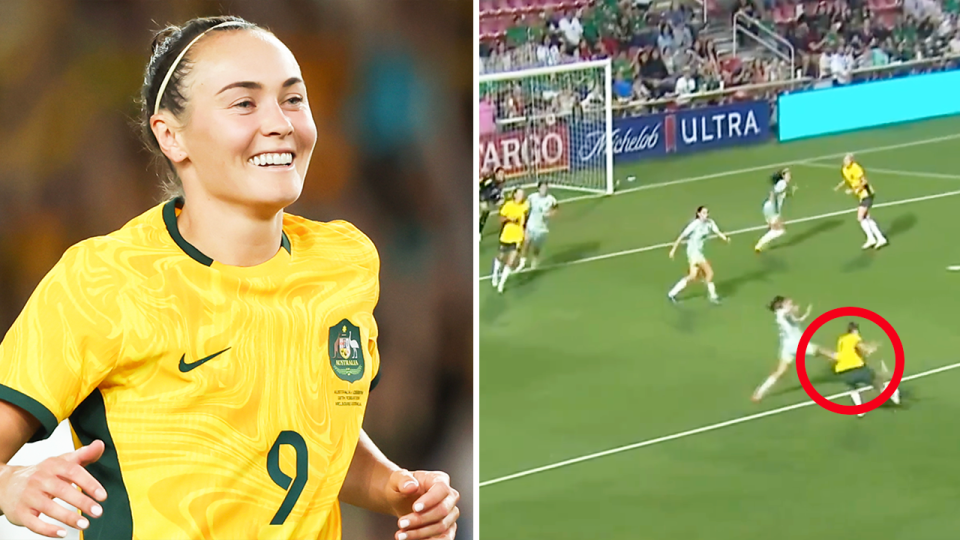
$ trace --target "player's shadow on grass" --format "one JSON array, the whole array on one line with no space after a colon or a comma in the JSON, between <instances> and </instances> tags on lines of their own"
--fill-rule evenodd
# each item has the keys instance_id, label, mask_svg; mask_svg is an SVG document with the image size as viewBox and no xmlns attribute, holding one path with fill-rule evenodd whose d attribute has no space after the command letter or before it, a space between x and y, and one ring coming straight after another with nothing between
<instances>
[{"instance_id":1,"label":"player's shadow on grass","mask_svg":"<svg viewBox=\"0 0 960 540\"><path fill-rule=\"evenodd\" d=\"M504 295L499 294L492 290L493 289L488 279L480 283L481 288L486 287L491 289L491 294L484 295L481 291L481 296L483 299L480 304L479 317L481 321L488 324L492 324L506 311L507 305ZM511 283L508 280L508 285Z\"/></svg>"},{"instance_id":2,"label":"player's shadow on grass","mask_svg":"<svg viewBox=\"0 0 960 540\"><path fill-rule=\"evenodd\" d=\"M760 258L761 264L760 268L751 272L745 273L733 278L717 282L718 293L722 296L734 296L742 285L753 282L768 281L772 274L784 272L790 267L786 262L779 258L771 255L767 255Z\"/></svg>"},{"instance_id":3,"label":"player's shadow on grass","mask_svg":"<svg viewBox=\"0 0 960 540\"><path fill-rule=\"evenodd\" d=\"M600 247L600 243L595 241L567 245L556 251L546 253L546 257L544 261L544 267L541 271L549 271L554 269L554 267L566 264L595 255ZM547 250L550 250L548 245ZM538 272L531 272L535 274Z\"/></svg>"},{"instance_id":4,"label":"player's shadow on grass","mask_svg":"<svg viewBox=\"0 0 960 540\"><path fill-rule=\"evenodd\" d=\"M811 383L815 385L833 382L838 382L837 378L832 372L826 371L822 371L817 373L807 373ZM805 393L802 385L797 381L795 384L781 388L768 394L770 396L784 395L796 393Z\"/></svg>"},{"instance_id":5,"label":"player's shadow on grass","mask_svg":"<svg viewBox=\"0 0 960 540\"><path fill-rule=\"evenodd\" d=\"M888 239L894 238L904 234L913 228L914 228L917 223L917 216L913 213L907 213L896 217L887 230L884 231Z\"/></svg>"},{"instance_id":6,"label":"player's shadow on grass","mask_svg":"<svg viewBox=\"0 0 960 540\"><path fill-rule=\"evenodd\" d=\"M681 304L681 305L676 306L677 317L672 325L678 332L686 334L694 334L698 325L698 312L692 309L688 309Z\"/></svg>"},{"instance_id":7,"label":"player's shadow on grass","mask_svg":"<svg viewBox=\"0 0 960 540\"><path fill-rule=\"evenodd\" d=\"M846 273L861 271L866 269L872 266L876 252L876 251L872 249L863 250L858 256L844 264L842 271Z\"/></svg>"},{"instance_id":8,"label":"player's shadow on grass","mask_svg":"<svg viewBox=\"0 0 960 540\"><path fill-rule=\"evenodd\" d=\"M773 242L769 249L771 251L796 245L801 243L819 234L828 232L839 227L843 224L843 220L839 219L832 219L817 224L795 235L788 235L785 241L781 243Z\"/></svg>"},{"instance_id":9,"label":"player's shadow on grass","mask_svg":"<svg viewBox=\"0 0 960 540\"><path fill-rule=\"evenodd\" d=\"M917 216L911 212L897 217L884 232L888 239L896 238L906 233L917 225ZM877 254L877 251L872 249L865 249L857 257L847 262L842 269L845 273L861 271L871 267Z\"/></svg>"}]
</instances>

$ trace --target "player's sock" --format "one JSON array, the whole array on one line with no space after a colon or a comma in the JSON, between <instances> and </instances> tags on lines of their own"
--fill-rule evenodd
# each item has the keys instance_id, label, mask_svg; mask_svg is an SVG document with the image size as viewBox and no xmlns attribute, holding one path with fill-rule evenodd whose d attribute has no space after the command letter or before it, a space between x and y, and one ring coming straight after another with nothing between
<instances>
[{"instance_id":1,"label":"player's sock","mask_svg":"<svg viewBox=\"0 0 960 540\"><path fill-rule=\"evenodd\" d=\"M517 268L516 271L521 271L525 266L527 261L526 257L521 257Z\"/></svg>"},{"instance_id":2,"label":"player's sock","mask_svg":"<svg viewBox=\"0 0 960 540\"><path fill-rule=\"evenodd\" d=\"M672 288L668 294L672 298L674 297L686 287L687 283L687 279L688 278L684 277Z\"/></svg>"},{"instance_id":3,"label":"player's sock","mask_svg":"<svg viewBox=\"0 0 960 540\"><path fill-rule=\"evenodd\" d=\"M776 383L777 379L775 376L772 375L767 378L755 392L755 397L758 399L762 398L769 389Z\"/></svg>"},{"instance_id":4,"label":"player's sock","mask_svg":"<svg viewBox=\"0 0 960 540\"><path fill-rule=\"evenodd\" d=\"M874 236L879 243L884 243L887 241L885 237L874 220L872 218L868 218L865 221L869 222L869 226Z\"/></svg>"},{"instance_id":5,"label":"player's sock","mask_svg":"<svg viewBox=\"0 0 960 540\"><path fill-rule=\"evenodd\" d=\"M718 298L717 296L715 284L711 281L707 282L707 286L709 293L710 297L715 300Z\"/></svg>"},{"instance_id":6,"label":"player's sock","mask_svg":"<svg viewBox=\"0 0 960 540\"><path fill-rule=\"evenodd\" d=\"M866 234L868 243L875 243L876 241L868 219L860 220L861 227Z\"/></svg>"},{"instance_id":7,"label":"player's sock","mask_svg":"<svg viewBox=\"0 0 960 540\"><path fill-rule=\"evenodd\" d=\"M481 236L486 222L489 216L490 212L482 212L480 216L479 223L479 230L481 234Z\"/></svg>"},{"instance_id":8,"label":"player's sock","mask_svg":"<svg viewBox=\"0 0 960 540\"><path fill-rule=\"evenodd\" d=\"M761 237L756 246L755 249L759 250L763 248L766 244L775 239L783 235L785 231L781 229L771 229Z\"/></svg>"},{"instance_id":9,"label":"player's sock","mask_svg":"<svg viewBox=\"0 0 960 540\"><path fill-rule=\"evenodd\" d=\"M774 238L774 230L768 230L758 241L755 247L755 250L760 250L770 241Z\"/></svg>"},{"instance_id":10,"label":"player's sock","mask_svg":"<svg viewBox=\"0 0 960 540\"><path fill-rule=\"evenodd\" d=\"M892 403L899 405L900 403L900 396L899 389L898 389L896 390L895 390L890 399L894 402ZM889 381L884 384L883 388L884 392L889 384Z\"/></svg>"},{"instance_id":11,"label":"player's sock","mask_svg":"<svg viewBox=\"0 0 960 540\"><path fill-rule=\"evenodd\" d=\"M495 258L494 260L494 264L492 282L495 287L498 283L499 279L501 270L503 265L499 259Z\"/></svg>"},{"instance_id":12,"label":"player's sock","mask_svg":"<svg viewBox=\"0 0 960 540\"><path fill-rule=\"evenodd\" d=\"M858 406L862 404L862 401L860 396L859 391L854 391L851 395L851 397L855 405ZM862 418L863 417L865 413L859 413L857 416Z\"/></svg>"},{"instance_id":13,"label":"player's sock","mask_svg":"<svg viewBox=\"0 0 960 540\"><path fill-rule=\"evenodd\" d=\"M501 279L498 284L498 291L502 292L506 281L512 270L509 266L505 265L502 271Z\"/></svg>"}]
</instances>

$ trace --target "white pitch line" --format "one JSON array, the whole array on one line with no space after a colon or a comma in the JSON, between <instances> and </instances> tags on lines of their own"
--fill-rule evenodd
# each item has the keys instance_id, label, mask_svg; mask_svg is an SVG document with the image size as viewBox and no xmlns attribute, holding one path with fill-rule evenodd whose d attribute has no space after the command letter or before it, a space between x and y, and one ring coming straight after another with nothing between
<instances>
[{"instance_id":1,"label":"white pitch line","mask_svg":"<svg viewBox=\"0 0 960 540\"><path fill-rule=\"evenodd\" d=\"M911 177L935 178L939 179L960 180L960 175L930 172L910 171L887 169L870 167L867 173L877 173ZM798 164L803 166L833 169L840 171L838 166L819 163L805 162Z\"/></svg>"},{"instance_id":2,"label":"white pitch line","mask_svg":"<svg viewBox=\"0 0 960 540\"><path fill-rule=\"evenodd\" d=\"M525 269L519 273L544 270L603 260L617 257L671 247L674 243L668 242L615 252L559 263L540 266L535 270ZM960 189L941 193L874 204L872 208L879 208L895 206L960 195ZM857 208L854 208L785 221L784 224L794 224L817 220L857 212ZM727 236L768 229L768 225L762 225L726 232ZM481 276L480 281L490 280L491 275Z\"/></svg>"},{"instance_id":3,"label":"white pitch line","mask_svg":"<svg viewBox=\"0 0 960 540\"><path fill-rule=\"evenodd\" d=\"M646 184L630 188L618 190L610 195L604 193L579 196L564 199L558 202L565 203L626 194L644 190L665 187L754 172L775 169L808 162L827 159L840 158L851 152L840 152L842 153L827 154L752 167L725 171L652 184ZM960 133L890 145L871 147L853 151L854 154L866 154L936 143L960 138Z\"/></svg>"},{"instance_id":4,"label":"white pitch line","mask_svg":"<svg viewBox=\"0 0 960 540\"><path fill-rule=\"evenodd\" d=\"M579 457L485 481L479 483L479 488L500 483L607 456L703 433L786 412L816 404L813 400L809 400L791 405L699 428L615 448ZM932 375L960 367L960 362L908 376L903 377L902 382L913 380ZM848 396L854 391L849 391L829 396L825 399L832 400Z\"/></svg>"}]
</instances>

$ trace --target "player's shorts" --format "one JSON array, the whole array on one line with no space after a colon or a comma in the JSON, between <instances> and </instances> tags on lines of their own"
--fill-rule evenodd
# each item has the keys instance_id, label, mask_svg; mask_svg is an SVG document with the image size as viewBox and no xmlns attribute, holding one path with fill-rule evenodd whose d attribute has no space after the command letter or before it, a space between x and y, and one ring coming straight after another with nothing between
<instances>
[{"instance_id":1,"label":"player's shorts","mask_svg":"<svg viewBox=\"0 0 960 540\"><path fill-rule=\"evenodd\" d=\"M688 263L691 268L696 267L703 264L707 262L705 257L701 250L697 249L687 249L687 255Z\"/></svg>"},{"instance_id":2,"label":"player's shorts","mask_svg":"<svg viewBox=\"0 0 960 540\"><path fill-rule=\"evenodd\" d=\"M532 247L536 249L541 249L545 242L549 232L544 231L532 230L527 229L526 234L526 242Z\"/></svg>"},{"instance_id":3,"label":"player's shorts","mask_svg":"<svg viewBox=\"0 0 960 540\"><path fill-rule=\"evenodd\" d=\"M504 254L517 251L520 249L522 242L502 242L501 240L500 247L500 252Z\"/></svg>"},{"instance_id":4,"label":"player's shorts","mask_svg":"<svg viewBox=\"0 0 960 540\"><path fill-rule=\"evenodd\" d=\"M873 206L874 195L871 195L864 198L859 201L859 206L862 207L869 209Z\"/></svg>"},{"instance_id":5,"label":"player's shorts","mask_svg":"<svg viewBox=\"0 0 960 540\"><path fill-rule=\"evenodd\" d=\"M871 386L875 380L875 375L873 370L869 366L865 365L856 368L837 373L838 377L851 388L856 388L866 386Z\"/></svg>"},{"instance_id":6,"label":"player's shorts","mask_svg":"<svg viewBox=\"0 0 960 540\"><path fill-rule=\"evenodd\" d=\"M768 224L778 221L780 216L775 204L767 200L763 205L763 213L765 220Z\"/></svg>"},{"instance_id":7,"label":"player's shorts","mask_svg":"<svg viewBox=\"0 0 960 540\"><path fill-rule=\"evenodd\" d=\"M800 342L794 342L781 345L780 358L781 362L792 363L795 361L796 353ZM806 350L806 355L810 356L818 353L818 348L813 343L808 343Z\"/></svg>"}]
</instances>

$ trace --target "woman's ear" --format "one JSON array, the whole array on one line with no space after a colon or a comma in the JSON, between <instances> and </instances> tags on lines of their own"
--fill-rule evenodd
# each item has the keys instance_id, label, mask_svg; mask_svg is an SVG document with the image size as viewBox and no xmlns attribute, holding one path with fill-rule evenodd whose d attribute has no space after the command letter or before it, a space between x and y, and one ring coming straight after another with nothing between
<instances>
[{"instance_id":1,"label":"woman's ear","mask_svg":"<svg viewBox=\"0 0 960 540\"><path fill-rule=\"evenodd\" d=\"M150 124L152 130L164 155L173 163L180 163L186 159L188 155L180 137L179 124L173 116L168 111L161 111L151 117Z\"/></svg>"}]
</instances>

